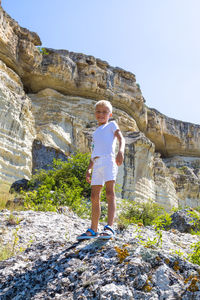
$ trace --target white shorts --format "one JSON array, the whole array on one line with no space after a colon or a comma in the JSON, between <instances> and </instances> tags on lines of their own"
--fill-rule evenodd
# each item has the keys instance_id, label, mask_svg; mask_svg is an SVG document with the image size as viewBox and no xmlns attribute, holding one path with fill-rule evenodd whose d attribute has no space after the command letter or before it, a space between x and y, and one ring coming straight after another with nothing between
<instances>
[{"instance_id":1,"label":"white shorts","mask_svg":"<svg viewBox=\"0 0 200 300\"><path fill-rule=\"evenodd\" d=\"M103 186L105 182L113 180L116 180L118 169L118 167L115 160L115 157L106 155L95 159L93 169L92 176L91 185L101 185Z\"/></svg>"}]
</instances>

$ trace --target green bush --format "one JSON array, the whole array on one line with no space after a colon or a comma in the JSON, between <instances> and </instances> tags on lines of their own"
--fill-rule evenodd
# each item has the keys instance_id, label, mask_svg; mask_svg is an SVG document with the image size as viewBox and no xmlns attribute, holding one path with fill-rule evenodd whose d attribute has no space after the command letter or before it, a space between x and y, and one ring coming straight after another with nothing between
<instances>
[{"instance_id":1,"label":"green bush","mask_svg":"<svg viewBox=\"0 0 200 300\"><path fill-rule=\"evenodd\" d=\"M165 230L169 229L169 227L172 221L172 219L170 215L170 214L165 212L161 215L156 216L152 223L153 223L154 226L156 230L165 229Z\"/></svg>"},{"instance_id":2,"label":"green bush","mask_svg":"<svg viewBox=\"0 0 200 300\"><path fill-rule=\"evenodd\" d=\"M200 240L199 242L192 244L191 249L192 247L193 251L190 255L189 253L188 257L189 261L193 262L192 263L200 265Z\"/></svg>"},{"instance_id":3,"label":"green bush","mask_svg":"<svg viewBox=\"0 0 200 300\"><path fill-rule=\"evenodd\" d=\"M37 48L41 54L45 55L49 55L49 52L43 47L37 47Z\"/></svg>"},{"instance_id":4,"label":"green bush","mask_svg":"<svg viewBox=\"0 0 200 300\"><path fill-rule=\"evenodd\" d=\"M164 209L159 205L150 200L148 202L142 203L131 200L122 200L122 204L120 210L120 212L117 219L118 219L118 227L122 229L127 227L130 224L135 223L133 224L141 223L145 226L150 225L152 225L154 220L160 215L161 215Z\"/></svg>"},{"instance_id":5,"label":"green bush","mask_svg":"<svg viewBox=\"0 0 200 300\"><path fill-rule=\"evenodd\" d=\"M88 199L90 196L91 186L86 182L85 177L86 172L89 162L90 158L89 154L77 153L69 158L67 162L64 162L60 160L54 160L52 169L47 171L42 170L33 176L29 183L29 192L22 192L24 196L24 203L26 208L34 208L35 210L50 211L56 211L59 206L68 206L74 210L75 212L84 216L89 214L90 203L89 203Z\"/></svg>"},{"instance_id":6,"label":"green bush","mask_svg":"<svg viewBox=\"0 0 200 300\"><path fill-rule=\"evenodd\" d=\"M199 208L196 208L191 210L191 208L187 210L188 213L193 220L192 222L191 220L191 224L194 224L192 225L196 228L191 230L191 234L198 235L200 235L200 219Z\"/></svg>"}]
</instances>

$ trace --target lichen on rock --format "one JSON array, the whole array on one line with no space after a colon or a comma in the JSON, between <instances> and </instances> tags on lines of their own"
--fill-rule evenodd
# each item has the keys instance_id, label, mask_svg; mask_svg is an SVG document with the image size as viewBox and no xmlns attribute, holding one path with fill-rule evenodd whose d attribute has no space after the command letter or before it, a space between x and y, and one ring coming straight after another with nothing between
<instances>
[{"instance_id":1,"label":"lichen on rock","mask_svg":"<svg viewBox=\"0 0 200 300\"><path fill-rule=\"evenodd\" d=\"M109 241L94 240L77 243L76 236L85 231L89 224L89 220L82 220L66 208L64 213L40 212L27 211L21 212L12 212L15 218L19 220L18 224L10 225L7 221L11 213L6 210L0 212L0 223L5 243L12 242L14 231L18 228L17 234L19 238L17 248L27 249L23 251L18 250L18 255L0 262L0 299L7 299L76 299L167 299L197 299L200 295L200 266L191 263L183 258L191 251L190 247L195 241L199 241L199 237L189 234L182 233L178 230L162 231L163 237L162 247L146 247L145 243L141 244L140 239L144 241L155 238L156 232L151 226L141 228L139 236L137 225L131 225L125 230L117 232L116 238ZM177 255L178 251L184 256ZM123 253L127 254L120 259ZM99 224L102 229L103 224Z\"/></svg>"}]
</instances>

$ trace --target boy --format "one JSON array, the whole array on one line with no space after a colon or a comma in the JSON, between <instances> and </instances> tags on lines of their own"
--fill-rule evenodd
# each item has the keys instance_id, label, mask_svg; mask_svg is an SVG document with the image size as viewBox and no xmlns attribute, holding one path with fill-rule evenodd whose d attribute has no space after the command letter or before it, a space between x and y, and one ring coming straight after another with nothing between
<instances>
[{"instance_id":1,"label":"boy","mask_svg":"<svg viewBox=\"0 0 200 300\"><path fill-rule=\"evenodd\" d=\"M110 117L112 116L112 106L110 102L105 100L101 100L96 103L95 108L95 116L98 123L98 127L93 134L93 149L90 162L86 174L86 181L91 184L91 195L92 209L91 228L81 235L77 237L77 240L89 239L97 237L98 224L101 212L100 201L101 190L105 182L106 192L106 196L108 203L108 225L104 226L104 231L100 234L100 238L105 239L111 238L115 233L112 228L114 220L116 208L115 197L115 183L118 167L123 163L124 155L125 141L119 128L115 121L108 122ZM116 138L119 143L119 150L115 159L115 154ZM91 178L91 173L92 175L92 181Z\"/></svg>"}]
</instances>

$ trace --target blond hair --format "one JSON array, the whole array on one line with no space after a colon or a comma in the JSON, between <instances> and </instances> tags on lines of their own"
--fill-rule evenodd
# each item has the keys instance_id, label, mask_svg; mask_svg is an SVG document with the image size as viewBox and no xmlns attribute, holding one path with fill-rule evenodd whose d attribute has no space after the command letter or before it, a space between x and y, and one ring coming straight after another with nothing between
<instances>
[{"instance_id":1,"label":"blond hair","mask_svg":"<svg viewBox=\"0 0 200 300\"><path fill-rule=\"evenodd\" d=\"M112 106L110 102L106 100L102 100L98 101L95 105L95 110L96 108L96 107L101 105L106 106L109 110L111 114L112 112Z\"/></svg>"}]
</instances>

